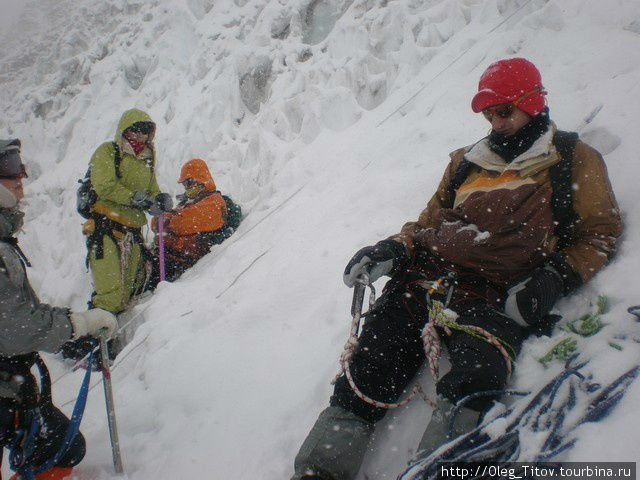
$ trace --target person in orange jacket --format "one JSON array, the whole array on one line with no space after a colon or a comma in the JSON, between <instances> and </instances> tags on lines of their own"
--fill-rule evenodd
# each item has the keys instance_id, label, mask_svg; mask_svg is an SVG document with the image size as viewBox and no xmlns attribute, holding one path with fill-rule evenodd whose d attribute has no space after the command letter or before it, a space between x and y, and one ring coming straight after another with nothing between
<instances>
[{"instance_id":1,"label":"person in orange jacket","mask_svg":"<svg viewBox=\"0 0 640 480\"><path fill-rule=\"evenodd\" d=\"M242 214L240 206L236 205L229 197L220 193L206 164L202 159L197 158L188 161L182 168L178 182L184 186L185 193L177 197L181 200L176 208L164 215L164 227L165 265L166 280L173 281L180 277L184 272L210 251L212 245L219 244L231 236L240 223ZM153 223L154 230L157 231L157 222Z\"/></svg>"}]
</instances>

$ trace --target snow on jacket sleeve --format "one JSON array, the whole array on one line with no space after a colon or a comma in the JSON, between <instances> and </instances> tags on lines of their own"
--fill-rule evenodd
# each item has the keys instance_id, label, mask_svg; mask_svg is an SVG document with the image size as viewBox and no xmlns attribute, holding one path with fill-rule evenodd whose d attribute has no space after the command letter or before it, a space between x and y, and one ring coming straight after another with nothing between
<instances>
[{"instance_id":1,"label":"snow on jacket sleeve","mask_svg":"<svg viewBox=\"0 0 640 480\"><path fill-rule=\"evenodd\" d=\"M72 327L70 323L67 309L52 307L39 301L30 286L23 265L13 247L0 241L0 355L17 355L36 351L57 352L64 342L69 341L72 335Z\"/></svg>"}]
</instances>

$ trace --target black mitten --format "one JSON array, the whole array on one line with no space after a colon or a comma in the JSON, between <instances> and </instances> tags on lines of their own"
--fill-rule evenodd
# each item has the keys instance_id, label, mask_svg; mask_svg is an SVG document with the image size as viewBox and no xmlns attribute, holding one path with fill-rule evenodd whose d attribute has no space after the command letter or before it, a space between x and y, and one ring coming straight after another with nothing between
<instances>
[{"instance_id":1,"label":"black mitten","mask_svg":"<svg viewBox=\"0 0 640 480\"><path fill-rule=\"evenodd\" d=\"M530 277L512 287L508 291L508 296L505 302L505 314L523 326L536 326L549 312L563 291L563 285L562 278L554 268L547 266L533 271Z\"/></svg>"},{"instance_id":2,"label":"black mitten","mask_svg":"<svg viewBox=\"0 0 640 480\"><path fill-rule=\"evenodd\" d=\"M152 216L159 216L166 212L170 212L173 207L173 203L172 199L170 195L166 193L160 193L154 197L153 201L148 210Z\"/></svg>"}]
</instances>

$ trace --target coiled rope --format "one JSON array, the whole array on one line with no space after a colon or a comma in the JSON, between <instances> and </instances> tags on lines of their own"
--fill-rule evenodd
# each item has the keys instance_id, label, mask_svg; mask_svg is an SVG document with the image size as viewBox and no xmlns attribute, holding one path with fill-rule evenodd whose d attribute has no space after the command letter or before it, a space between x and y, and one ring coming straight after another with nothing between
<instances>
[{"instance_id":1,"label":"coiled rope","mask_svg":"<svg viewBox=\"0 0 640 480\"><path fill-rule=\"evenodd\" d=\"M451 310L447 310L442 302L434 300L429 302L428 310L429 314L429 319L421 333L424 350L434 382L439 381L439 370L438 366L441 353L441 340L436 327L442 328L450 336L453 330L461 331L494 345L504 356L509 378L512 372L512 359L507 351L505 342L481 327L466 325L461 325L456 322L457 314ZM437 403L427 395L419 384L414 385L405 399L399 402L382 402L374 399L363 393L355 383L350 370L350 363L359 343L360 321L362 317L362 304L366 287L370 288L369 304L372 309L375 299L375 290L368 277L364 275L355 281L352 311L353 318L349 337L340 358L340 370L333 380L332 385L344 374L351 388L356 396L365 402L378 408L391 409L397 409L410 403L419 393L425 402L435 408ZM451 298L451 289L447 298ZM450 289L454 288L452 283Z\"/></svg>"},{"instance_id":2,"label":"coiled rope","mask_svg":"<svg viewBox=\"0 0 640 480\"><path fill-rule=\"evenodd\" d=\"M505 394L525 396L522 400L515 402L499 415L485 419L477 428L451 441L425 457L415 459L405 472L399 476L397 480L434 480L440 477L442 463L479 462L501 464L511 463L516 468L510 478L528 478L516 462L536 463L557 460L559 454L571 448L578 439L577 429L583 424L597 422L611 413L640 372L640 366L633 367L605 387L591 381L591 377L580 372L587 362L572 366L577 354L568 360L565 369L537 392L501 392ZM530 445L520 445L524 439L530 440L538 444L533 451ZM464 398L455 408L460 409L468 398ZM470 474L469 479L487 477ZM457 412L451 411L452 422ZM484 391L475 395L484 395Z\"/></svg>"}]
</instances>

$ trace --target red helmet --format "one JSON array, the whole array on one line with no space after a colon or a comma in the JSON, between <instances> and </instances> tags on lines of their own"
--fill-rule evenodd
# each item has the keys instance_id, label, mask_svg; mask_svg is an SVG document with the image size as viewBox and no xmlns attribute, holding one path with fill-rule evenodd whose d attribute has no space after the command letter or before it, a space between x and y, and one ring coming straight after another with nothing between
<instances>
[{"instance_id":1,"label":"red helmet","mask_svg":"<svg viewBox=\"0 0 640 480\"><path fill-rule=\"evenodd\" d=\"M542 85L540 73L534 64L523 58L513 58L498 61L490 65L481 76L478 87L478 92L474 97L471 103L473 111L477 113L492 106L508 103L512 103L520 109L532 116L536 116L544 109L546 92Z\"/></svg>"}]
</instances>

